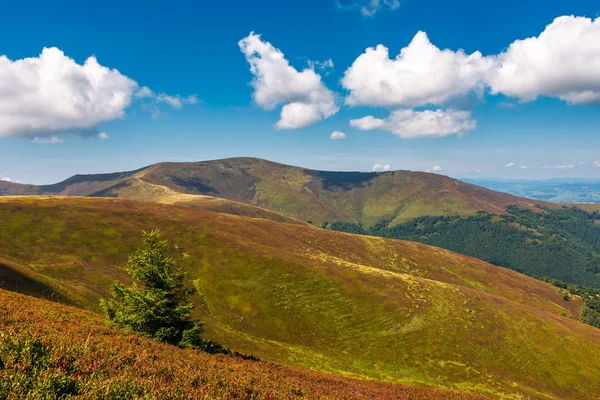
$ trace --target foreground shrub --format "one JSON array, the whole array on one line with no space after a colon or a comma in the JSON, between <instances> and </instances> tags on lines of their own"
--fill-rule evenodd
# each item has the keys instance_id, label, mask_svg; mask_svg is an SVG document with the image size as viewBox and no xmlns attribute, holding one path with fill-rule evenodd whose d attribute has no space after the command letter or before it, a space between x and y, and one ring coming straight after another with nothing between
<instances>
[{"instance_id":1,"label":"foreground shrub","mask_svg":"<svg viewBox=\"0 0 600 400\"><path fill-rule=\"evenodd\" d=\"M188 301L194 290L185 288L183 282L185 274L176 264L175 260L165 255L167 240L162 240L158 230L148 232L142 232L144 248L136 250L128 259L126 270L135 280L129 288L117 281L113 282L112 291L113 299L101 299L101 307L105 312L110 326L134 331L142 336L166 343L188 348L203 349L213 352L225 352L222 347L214 343L203 341L203 324L189 319L194 305Z\"/></svg>"}]
</instances>

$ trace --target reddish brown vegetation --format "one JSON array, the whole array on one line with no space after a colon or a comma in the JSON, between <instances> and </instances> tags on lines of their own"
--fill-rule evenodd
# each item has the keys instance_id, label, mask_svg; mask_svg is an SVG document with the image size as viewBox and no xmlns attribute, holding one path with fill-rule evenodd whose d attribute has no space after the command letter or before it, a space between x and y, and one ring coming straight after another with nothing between
<instances>
[{"instance_id":1,"label":"reddish brown vegetation","mask_svg":"<svg viewBox=\"0 0 600 400\"><path fill-rule=\"evenodd\" d=\"M13 363L17 358L7 355L5 343L30 343L34 337L49 351L47 369L39 374L40 380L52 374L68 378L74 392L85 398L111 397L118 393L152 398L169 399L189 398L288 399L306 398L355 399L484 399L485 397L457 393L441 389L415 387L342 377L304 369L219 355L211 355L198 351L181 349L147 340L125 332L106 328L99 316L88 312L0 290L0 333L0 357L4 358L4 368L0 370L0 391L21 378L34 369L23 358ZM14 388L10 396L21 397Z\"/></svg>"}]
</instances>

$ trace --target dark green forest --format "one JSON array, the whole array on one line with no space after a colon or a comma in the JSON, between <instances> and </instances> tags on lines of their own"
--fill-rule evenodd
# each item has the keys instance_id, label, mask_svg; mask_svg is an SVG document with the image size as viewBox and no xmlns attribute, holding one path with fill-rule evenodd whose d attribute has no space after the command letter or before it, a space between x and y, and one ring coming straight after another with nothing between
<instances>
[{"instance_id":1,"label":"dark green forest","mask_svg":"<svg viewBox=\"0 0 600 400\"><path fill-rule=\"evenodd\" d=\"M360 223L336 222L322 226L332 230L414 241L436 246L473 257L535 277L558 282L574 294L581 295L589 306L582 310L582 317L592 324L600 327L600 305L597 296L590 297L584 288L600 288L600 216L598 212L590 213L575 207L565 207L554 209L540 207L535 211L526 210L513 206L509 206L505 215L482 213L469 217L440 216L436 217L421 217L399 225L390 226L391 220L383 220L367 230Z\"/></svg>"}]
</instances>

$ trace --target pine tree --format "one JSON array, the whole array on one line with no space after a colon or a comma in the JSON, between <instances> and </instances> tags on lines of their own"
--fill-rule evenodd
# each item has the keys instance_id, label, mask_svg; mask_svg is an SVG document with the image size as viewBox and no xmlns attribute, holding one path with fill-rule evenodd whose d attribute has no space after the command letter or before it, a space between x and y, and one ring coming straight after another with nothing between
<instances>
[{"instance_id":1,"label":"pine tree","mask_svg":"<svg viewBox=\"0 0 600 400\"><path fill-rule=\"evenodd\" d=\"M112 285L112 299L101 299L101 306L105 312L110 326L134 331L142 336L183 347L211 349L216 344L202 340L203 323L192 321L190 317L194 306L188 301L193 290L185 288L183 281L186 274L176 264L175 260L165 255L167 240L162 240L158 229L150 232L142 232L144 248L136 250L129 258L125 269L134 279L133 285L127 287L117 280Z\"/></svg>"}]
</instances>

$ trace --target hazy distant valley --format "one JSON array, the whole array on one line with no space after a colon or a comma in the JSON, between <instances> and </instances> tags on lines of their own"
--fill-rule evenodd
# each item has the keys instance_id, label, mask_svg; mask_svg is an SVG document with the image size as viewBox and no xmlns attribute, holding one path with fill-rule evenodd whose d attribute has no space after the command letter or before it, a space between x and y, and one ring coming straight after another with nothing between
<instances>
[{"instance_id":1,"label":"hazy distant valley","mask_svg":"<svg viewBox=\"0 0 600 400\"><path fill-rule=\"evenodd\" d=\"M509 193L516 196L524 197L546 201L560 203L600 203L600 180L588 179L562 179L540 180L496 180L486 179L482 180L472 179L463 179L463 181L485 187L489 189Z\"/></svg>"}]
</instances>

